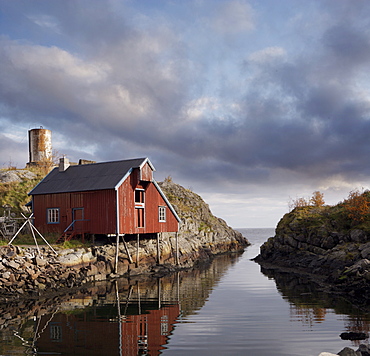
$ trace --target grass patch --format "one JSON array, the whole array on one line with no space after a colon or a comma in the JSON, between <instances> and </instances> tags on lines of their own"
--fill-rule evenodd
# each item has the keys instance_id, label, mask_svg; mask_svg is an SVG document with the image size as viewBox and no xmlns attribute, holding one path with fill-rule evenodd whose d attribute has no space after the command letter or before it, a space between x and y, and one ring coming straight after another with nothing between
<instances>
[{"instance_id":1,"label":"grass patch","mask_svg":"<svg viewBox=\"0 0 370 356\"><path fill-rule=\"evenodd\" d=\"M71 241L66 241L61 244L60 246L64 249L76 249L81 248L88 247L88 244L81 242L83 241L77 240L69 240Z\"/></svg>"}]
</instances>

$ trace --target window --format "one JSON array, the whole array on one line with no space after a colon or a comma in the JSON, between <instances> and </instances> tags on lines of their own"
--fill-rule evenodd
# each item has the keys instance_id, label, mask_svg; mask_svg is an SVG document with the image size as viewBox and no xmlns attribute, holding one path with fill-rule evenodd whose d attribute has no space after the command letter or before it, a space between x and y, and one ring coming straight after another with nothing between
<instances>
[{"instance_id":1,"label":"window","mask_svg":"<svg viewBox=\"0 0 370 356\"><path fill-rule=\"evenodd\" d=\"M136 189L135 192L135 203L144 204L144 190Z\"/></svg>"},{"instance_id":2,"label":"window","mask_svg":"<svg viewBox=\"0 0 370 356\"><path fill-rule=\"evenodd\" d=\"M50 337L51 341L55 342L59 342L62 341L62 329L61 325L57 325L61 323L57 323L53 322L54 323L50 323Z\"/></svg>"},{"instance_id":3,"label":"window","mask_svg":"<svg viewBox=\"0 0 370 356\"><path fill-rule=\"evenodd\" d=\"M59 208L50 208L48 209L47 210L47 223L52 224L60 223L59 222Z\"/></svg>"},{"instance_id":4,"label":"window","mask_svg":"<svg viewBox=\"0 0 370 356\"><path fill-rule=\"evenodd\" d=\"M144 227L144 209L142 208L137 208L135 209L136 213L136 226L139 227L139 228Z\"/></svg>"},{"instance_id":5,"label":"window","mask_svg":"<svg viewBox=\"0 0 370 356\"><path fill-rule=\"evenodd\" d=\"M164 206L159 206L158 208L158 212L159 222L166 222L166 207Z\"/></svg>"},{"instance_id":6,"label":"window","mask_svg":"<svg viewBox=\"0 0 370 356\"><path fill-rule=\"evenodd\" d=\"M144 198L145 192L143 189L136 189L135 192L135 203L136 223L136 227L141 228L145 227L145 212L144 208L145 208L144 202Z\"/></svg>"}]
</instances>

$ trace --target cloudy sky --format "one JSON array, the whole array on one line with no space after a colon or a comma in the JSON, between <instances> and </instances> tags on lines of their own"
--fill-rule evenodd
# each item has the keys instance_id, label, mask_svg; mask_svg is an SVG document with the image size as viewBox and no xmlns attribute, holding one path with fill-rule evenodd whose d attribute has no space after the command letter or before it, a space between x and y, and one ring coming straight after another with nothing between
<instances>
[{"instance_id":1,"label":"cloudy sky","mask_svg":"<svg viewBox=\"0 0 370 356\"><path fill-rule=\"evenodd\" d=\"M27 0L0 0L0 169L11 165L23 168L28 160L28 130L42 126L53 131L53 147L58 155L67 155L72 162L82 158L102 161L149 157L156 168L155 178L159 181L167 177L201 195L210 206L214 214L224 219L233 227L274 227L288 208L289 198L310 197L315 190L323 191L326 203L333 204L346 198L353 188L368 188L370 181L370 2L366 0L278 0Z\"/></svg>"}]
</instances>

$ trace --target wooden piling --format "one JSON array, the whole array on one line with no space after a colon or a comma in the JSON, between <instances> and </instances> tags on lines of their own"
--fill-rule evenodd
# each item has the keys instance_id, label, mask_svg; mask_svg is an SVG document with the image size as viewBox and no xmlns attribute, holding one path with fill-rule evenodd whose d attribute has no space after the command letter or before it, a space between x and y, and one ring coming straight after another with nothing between
<instances>
[{"instance_id":1,"label":"wooden piling","mask_svg":"<svg viewBox=\"0 0 370 356\"><path fill-rule=\"evenodd\" d=\"M119 247L119 235L117 232L116 237L116 249L115 260L114 273L117 274L118 268L118 263Z\"/></svg>"},{"instance_id":2,"label":"wooden piling","mask_svg":"<svg viewBox=\"0 0 370 356\"><path fill-rule=\"evenodd\" d=\"M175 233L176 247L176 262L175 260L176 265L179 265L179 247L178 236L178 232Z\"/></svg>"},{"instance_id":3,"label":"wooden piling","mask_svg":"<svg viewBox=\"0 0 370 356\"><path fill-rule=\"evenodd\" d=\"M136 267L140 266L139 265L139 234L137 234L137 242L136 257Z\"/></svg>"},{"instance_id":4,"label":"wooden piling","mask_svg":"<svg viewBox=\"0 0 370 356\"><path fill-rule=\"evenodd\" d=\"M129 261L130 264L134 263L133 262L132 258L128 249L128 247L126 243L125 238L124 239L125 234L122 235L122 240L127 254Z\"/></svg>"},{"instance_id":5,"label":"wooden piling","mask_svg":"<svg viewBox=\"0 0 370 356\"><path fill-rule=\"evenodd\" d=\"M161 262L160 247L160 233L157 233L157 263L160 264Z\"/></svg>"}]
</instances>

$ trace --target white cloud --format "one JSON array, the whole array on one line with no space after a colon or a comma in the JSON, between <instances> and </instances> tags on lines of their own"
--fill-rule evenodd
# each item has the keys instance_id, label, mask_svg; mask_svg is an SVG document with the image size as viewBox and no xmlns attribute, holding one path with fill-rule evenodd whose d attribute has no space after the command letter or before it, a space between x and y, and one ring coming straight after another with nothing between
<instances>
[{"instance_id":1,"label":"white cloud","mask_svg":"<svg viewBox=\"0 0 370 356\"><path fill-rule=\"evenodd\" d=\"M219 110L220 106L219 100L215 97L202 97L192 100L184 109L184 115L186 119L192 121L201 119L205 117L209 117L213 113L218 110Z\"/></svg>"},{"instance_id":2,"label":"white cloud","mask_svg":"<svg viewBox=\"0 0 370 356\"><path fill-rule=\"evenodd\" d=\"M61 33L61 29L60 28L57 20L55 17L47 15L29 15L28 18L33 22L39 26L42 27L46 28L55 32L59 34Z\"/></svg>"},{"instance_id":3,"label":"white cloud","mask_svg":"<svg viewBox=\"0 0 370 356\"><path fill-rule=\"evenodd\" d=\"M262 50L253 53L249 55L248 60L253 62L260 63L267 63L273 61L277 59L284 59L285 56L286 58L286 52L283 48L279 47L269 47Z\"/></svg>"},{"instance_id":4,"label":"white cloud","mask_svg":"<svg viewBox=\"0 0 370 356\"><path fill-rule=\"evenodd\" d=\"M102 81L106 78L109 67L105 64L88 62L81 59L64 50L54 46L50 47L35 45L27 45L21 44L16 41L5 41L1 44L4 49L6 56L10 61L13 69L16 71L22 70L31 75L51 78L55 75L59 75L62 78L72 78L75 80L82 81L86 84Z\"/></svg>"}]
</instances>

